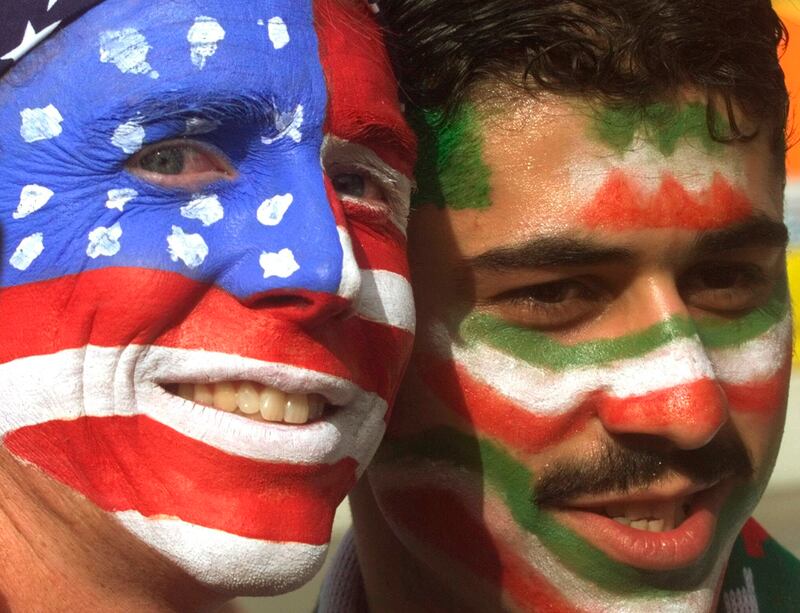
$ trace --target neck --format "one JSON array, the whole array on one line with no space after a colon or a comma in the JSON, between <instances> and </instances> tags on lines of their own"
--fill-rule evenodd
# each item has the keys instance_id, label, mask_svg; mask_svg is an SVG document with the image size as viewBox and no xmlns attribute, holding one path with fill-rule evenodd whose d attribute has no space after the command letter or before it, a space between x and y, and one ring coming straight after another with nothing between
<instances>
[{"instance_id":1,"label":"neck","mask_svg":"<svg viewBox=\"0 0 800 613\"><path fill-rule=\"evenodd\" d=\"M386 521L376 502L367 477L360 480L350 497L358 558L363 579L370 613L405 613L409 611L425 611L429 613L451 613L459 612L492 613L510 610L495 587L481 584L479 580L470 578L465 586L464 577L438 575L423 561L425 557L439 555L431 550L422 552L420 543L414 543L415 554L409 549L408 544L401 541Z\"/></svg>"},{"instance_id":2,"label":"neck","mask_svg":"<svg viewBox=\"0 0 800 613\"><path fill-rule=\"evenodd\" d=\"M4 450L0 450L0 547L3 559L0 565L0 610L26 611L31 610L139 610L163 613L174 611L203 611L216 609L225 599L205 589L124 530L110 517L73 491L54 481L35 468L21 465Z\"/></svg>"}]
</instances>

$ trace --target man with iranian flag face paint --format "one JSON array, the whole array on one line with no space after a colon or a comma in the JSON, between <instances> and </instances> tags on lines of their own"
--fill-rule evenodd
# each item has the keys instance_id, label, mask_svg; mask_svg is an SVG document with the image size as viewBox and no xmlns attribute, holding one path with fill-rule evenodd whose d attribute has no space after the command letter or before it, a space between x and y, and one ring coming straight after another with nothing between
<instances>
[{"instance_id":1,"label":"man with iranian flag face paint","mask_svg":"<svg viewBox=\"0 0 800 613\"><path fill-rule=\"evenodd\" d=\"M395 0L383 6L399 47L398 60L420 142L417 203L409 229L409 252L418 305L417 346L383 445L352 497L356 540L344 552L323 596L335 598L334 585L363 609L332 606L322 610L417 611L617 612L798 611L800 564L748 519L768 480L779 447L789 385L792 329L785 273L786 228L782 221L784 131L787 97L776 53L783 31L767 0L730 4L720 1L495 1L467 4Z\"/></svg>"},{"instance_id":2,"label":"man with iranian flag face paint","mask_svg":"<svg viewBox=\"0 0 800 613\"><path fill-rule=\"evenodd\" d=\"M355 482L376 449L411 346L414 316L405 257L405 226L415 139L401 116L394 79L370 4L356 0L178 1L174 2L41 0L3 5L0 87L0 212L3 230L0 275L0 440L0 538L5 562L0 570L0 608L24 611L202 611L236 594L276 594L296 588L314 575L324 558L335 509Z\"/></svg>"}]
</instances>

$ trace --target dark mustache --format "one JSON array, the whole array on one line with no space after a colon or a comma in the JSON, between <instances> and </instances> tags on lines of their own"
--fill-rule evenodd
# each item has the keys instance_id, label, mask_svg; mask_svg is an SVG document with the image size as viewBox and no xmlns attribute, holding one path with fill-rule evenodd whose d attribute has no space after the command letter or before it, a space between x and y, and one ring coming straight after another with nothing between
<instances>
[{"instance_id":1,"label":"dark mustache","mask_svg":"<svg viewBox=\"0 0 800 613\"><path fill-rule=\"evenodd\" d=\"M556 461L543 470L536 484L533 503L542 506L558 506L580 496L611 493L625 493L655 485L672 475L686 476L696 482L710 484L731 476L747 479L753 475L752 461L739 437L731 436L714 438L707 446L694 450L660 449L644 442L627 444L609 440L605 442L600 450L578 461Z\"/></svg>"}]
</instances>

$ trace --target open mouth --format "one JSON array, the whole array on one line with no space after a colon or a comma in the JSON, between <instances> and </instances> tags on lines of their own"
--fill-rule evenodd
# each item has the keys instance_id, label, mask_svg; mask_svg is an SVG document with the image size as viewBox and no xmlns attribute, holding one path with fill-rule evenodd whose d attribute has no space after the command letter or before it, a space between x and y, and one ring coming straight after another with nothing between
<instances>
[{"instance_id":1,"label":"open mouth","mask_svg":"<svg viewBox=\"0 0 800 613\"><path fill-rule=\"evenodd\" d=\"M673 530L681 525L690 513L694 496L687 496L677 500L623 503L615 503L592 510L593 512L601 514L612 519L616 522L634 529L652 532L663 532Z\"/></svg>"},{"instance_id":2,"label":"open mouth","mask_svg":"<svg viewBox=\"0 0 800 613\"><path fill-rule=\"evenodd\" d=\"M278 389L250 381L221 381L210 383L180 383L162 384L163 388L169 393L194 403L216 409L225 412L238 414L256 421L297 425L301 425L320 420L327 411L333 409L327 403L324 397L318 394L286 393Z\"/></svg>"},{"instance_id":3,"label":"open mouth","mask_svg":"<svg viewBox=\"0 0 800 613\"><path fill-rule=\"evenodd\" d=\"M690 488L667 495L656 492L642 492L637 495L596 501L579 501L548 509L558 521L619 562L646 570L673 570L689 566L699 561L710 546L716 532L718 516L733 487L732 481L728 480L716 484Z\"/></svg>"}]
</instances>

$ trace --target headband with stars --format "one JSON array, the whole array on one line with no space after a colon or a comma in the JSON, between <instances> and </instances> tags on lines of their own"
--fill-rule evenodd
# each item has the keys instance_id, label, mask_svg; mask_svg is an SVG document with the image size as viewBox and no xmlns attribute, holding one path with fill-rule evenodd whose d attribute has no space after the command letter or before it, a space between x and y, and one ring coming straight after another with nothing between
<instances>
[{"instance_id":1,"label":"headband with stars","mask_svg":"<svg viewBox=\"0 0 800 613\"><path fill-rule=\"evenodd\" d=\"M101 0L26 0L22 2L0 2L0 75L4 74L20 59L43 40L93 6L99 4Z\"/></svg>"},{"instance_id":2,"label":"headband with stars","mask_svg":"<svg viewBox=\"0 0 800 613\"><path fill-rule=\"evenodd\" d=\"M27 53L52 34L103 0L26 0L22 2L0 2L0 77ZM365 0L374 14L379 14L379 0Z\"/></svg>"}]
</instances>

